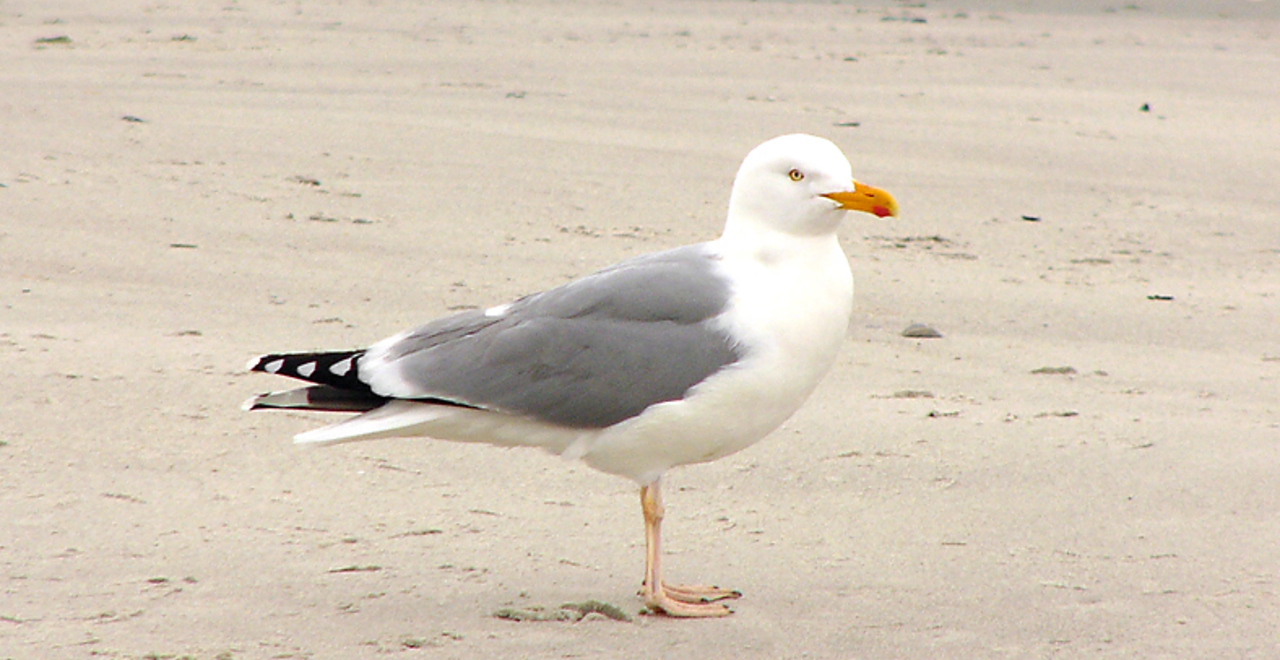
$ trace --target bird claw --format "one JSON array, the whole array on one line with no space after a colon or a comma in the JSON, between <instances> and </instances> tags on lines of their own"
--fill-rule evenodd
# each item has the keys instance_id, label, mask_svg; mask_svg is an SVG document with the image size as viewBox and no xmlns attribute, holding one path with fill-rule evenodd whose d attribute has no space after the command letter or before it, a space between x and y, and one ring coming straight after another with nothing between
<instances>
[{"instance_id":1,"label":"bird claw","mask_svg":"<svg viewBox=\"0 0 1280 660\"><path fill-rule=\"evenodd\" d=\"M641 591L645 605L650 613L682 618L721 617L732 614L733 610L717 601L740 598L742 592L708 585L664 585L660 589L650 590L646 584Z\"/></svg>"},{"instance_id":2,"label":"bird claw","mask_svg":"<svg viewBox=\"0 0 1280 660\"><path fill-rule=\"evenodd\" d=\"M663 585L665 592L675 600L687 603L710 603L730 599L737 599L743 595L740 591L723 588L711 585Z\"/></svg>"}]
</instances>

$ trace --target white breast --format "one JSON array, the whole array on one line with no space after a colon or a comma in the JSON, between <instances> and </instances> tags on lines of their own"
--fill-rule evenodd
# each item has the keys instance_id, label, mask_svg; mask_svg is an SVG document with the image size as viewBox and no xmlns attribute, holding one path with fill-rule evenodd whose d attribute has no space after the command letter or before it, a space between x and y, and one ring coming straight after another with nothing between
<instances>
[{"instance_id":1,"label":"white breast","mask_svg":"<svg viewBox=\"0 0 1280 660\"><path fill-rule=\"evenodd\" d=\"M745 358L699 385L681 401L658 404L633 419L606 430L587 447L582 457L591 467L646 483L673 466L714 460L750 446L778 427L799 408L829 369L844 338L852 305L853 283L849 265L834 236L780 239L766 250L736 251L731 245L711 244L722 254L721 267L734 283L734 296L721 320L730 335L739 339Z\"/></svg>"}]
</instances>

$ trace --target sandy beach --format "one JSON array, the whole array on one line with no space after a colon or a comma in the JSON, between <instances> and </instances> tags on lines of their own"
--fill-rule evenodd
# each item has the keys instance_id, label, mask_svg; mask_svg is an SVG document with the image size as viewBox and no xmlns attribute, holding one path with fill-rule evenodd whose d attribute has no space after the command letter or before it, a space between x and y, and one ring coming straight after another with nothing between
<instances>
[{"instance_id":1,"label":"sandy beach","mask_svg":"<svg viewBox=\"0 0 1280 660\"><path fill-rule=\"evenodd\" d=\"M760 2L180 2L0 2L0 516L0 659L509 658L1274 658L1280 650L1280 10L1272 1L812 3ZM455 310L483 307L566 282L623 258L717 237L737 164L756 143L793 131L825 136L846 151L858 178L893 192L903 209L895 220L852 214L840 233L856 278L855 312L838 363L804 408L766 441L715 463L675 470L667 480L667 571L674 580L710 580L745 592L728 619L689 621L638 615L644 540L634 484L540 452L403 439L299 449L289 438L332 418L317 414L243 414L242 400L287 383L241 367L262 351L358 347ZM592 600L618 607L627 621L596 613L576 621L504 619ZM940 339L902 337L912 323L937 329Z\"/></svg>"}]
</instances>

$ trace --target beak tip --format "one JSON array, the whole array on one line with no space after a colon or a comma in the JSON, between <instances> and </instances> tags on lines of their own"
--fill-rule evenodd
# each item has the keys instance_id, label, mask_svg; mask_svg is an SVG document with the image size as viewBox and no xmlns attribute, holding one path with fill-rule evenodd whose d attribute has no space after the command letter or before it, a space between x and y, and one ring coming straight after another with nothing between
<instances>
[{"instance_id":1,"label":"beak tip","mask_svg":"<svg viewBox=\"0 0 1280 660\"><path fill-rule=\"evenodd\" d=\"M843 210L864 212L880 218L897 216L899 209L896 201L888 192L854 181L854 190L829 193L822 195L838 203Z\"/></svg>"}]
</instances>

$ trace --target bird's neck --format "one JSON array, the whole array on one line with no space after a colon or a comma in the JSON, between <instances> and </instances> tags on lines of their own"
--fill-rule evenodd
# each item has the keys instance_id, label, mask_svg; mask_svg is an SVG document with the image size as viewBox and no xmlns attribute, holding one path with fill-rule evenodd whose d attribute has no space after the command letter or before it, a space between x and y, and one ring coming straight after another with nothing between
<instances>
[{"instance_id":1,"label":"bird's neck","mask_svg":"<svg viewBox=\"0 0 1280 660\"><path fill-rule=\"evenodd\" d=\"M748 217L731 217L717 242L724 254L770 262L785 259L811 259L834 251L842 252L833 226L829 231L796 234L790 231L782 231Z\"/></svg>"}]
</instances>

